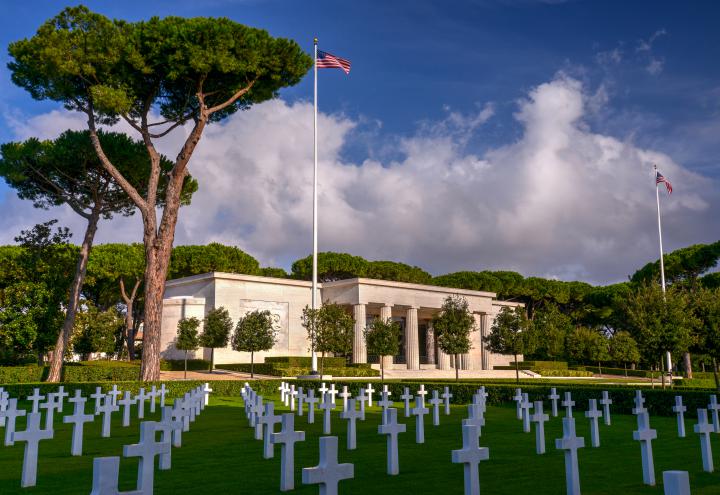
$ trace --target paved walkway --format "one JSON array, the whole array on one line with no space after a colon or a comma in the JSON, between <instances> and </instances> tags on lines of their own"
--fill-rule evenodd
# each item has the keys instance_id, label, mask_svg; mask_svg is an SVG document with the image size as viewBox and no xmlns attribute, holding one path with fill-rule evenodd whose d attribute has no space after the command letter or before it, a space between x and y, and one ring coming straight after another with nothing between
<instances>
[{"instance_id":1,"label":"paved walkway","mask_svg":"<svg viewBox=\"0 0 720 495\"><path fill-rule=\"evenodd\" d=\"M250 378L250 374L246 373L217 369L211 373L207 371L188 371L186 380L243 380L247 381L255 379L275 379L278 377L274 377L256 374L254 378ZM160 380L184 380L184 371L160 371Z\"/></svg>"}]
</instances>

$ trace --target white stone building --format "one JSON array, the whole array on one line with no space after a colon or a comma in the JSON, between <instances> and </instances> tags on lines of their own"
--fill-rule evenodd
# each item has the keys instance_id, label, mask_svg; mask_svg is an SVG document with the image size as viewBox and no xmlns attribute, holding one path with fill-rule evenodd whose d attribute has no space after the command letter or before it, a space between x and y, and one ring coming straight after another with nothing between
<instances>
[{"instance_id":1,"label":"white stone building","mask_svg":"<svg viewBox=\"0 0 720 495\"><path fill-rule=\"evenodd\" d=\"M400 323L402 339L400 355L393 357L392 367L415 370L430 368L449 369L454 366L450 357L439 351L433 335L431 319L448 295L460 295L466 299L475 318L478 331L472 332L472 350L460 358L460 369L477 370L492 370L494 365L508 365L513 357L490 353L482 342L482 337L488 333L495 317L503 306L516 306L517 303L498 301L495 293L362 278L354 278L318 284L318 301L332 302L345 306L355 320L355 335L353 361L358 363L377 362L377 357L367 355L362 333L367 323L377 316L384 318L391 317ZM174 348L178 321L182 318L194 316L201 320L212 308L225 307L235 323L245 313L256 309L270 310L276 322L278 333L277 343L271 351L256 354L255 361L262 362L265 356L310 356L310 348L306 330L301 323L302 309L311 304L311 282L296 280L215 272L167 281L166 283L162 325L161 352L164 359L182 359L185 353ZM237 352L229 347L215 350L215 363L249 363L250 353ZM210 349L201 349L192 357L209 359Z\"/></svg>"}]
</instances>

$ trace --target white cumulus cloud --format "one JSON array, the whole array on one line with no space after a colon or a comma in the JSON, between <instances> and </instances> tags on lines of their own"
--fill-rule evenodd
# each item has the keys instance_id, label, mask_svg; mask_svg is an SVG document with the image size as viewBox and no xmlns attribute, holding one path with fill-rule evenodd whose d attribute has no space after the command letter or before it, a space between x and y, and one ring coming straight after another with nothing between
<instances>
[{"instance_id":1,"label":"white cumulus cloud","mask_svg":"<svg viewBox=\"0 0 720 495\"><path fill-rule=\"evenodd\" d=\"M423 124L415 135L397 140L396 160L349 162L342 153L359 123L345 116L320 114L319 239L320 250L344 251L374 259L390 259L416 264L436 274L457 270L512 269L524 274L603 282L622 280L647 261L657 257L653 163L674 183L674 195L662 197L666 248L672 249L693 243L711 241L719 230L717 184L688 170L665 154L637 147L630 141L593 132L584 120L589 107L606 103L585 91L580 82L560 74L554 79L531 90L518 104L516 118L524 131L516 141L478 156L465 150L469 133L482 140L483 126L495 111L490 104L469 115L450 112L442 122ZM191 205L181 211L175 244L218 242L234 244L259 258L264 265L284 265L310 252L312 216L312 105L274 100L230 117L225 123L208 127L189 167L201 186ZM9 214L0 223L4 243L40 219L59 217L79 234L83 224L68 211L40 213L9 195L2 206ZM100 227L98 241L140 240L139 218L109 221ZM39 133L50 138L53 120L58 133L68 125L68 116L60 112L31 119L16 128L20 138ZM183 135L179 133L161 147L168 156L175 157Z\"/></svg>"}]
</instances>

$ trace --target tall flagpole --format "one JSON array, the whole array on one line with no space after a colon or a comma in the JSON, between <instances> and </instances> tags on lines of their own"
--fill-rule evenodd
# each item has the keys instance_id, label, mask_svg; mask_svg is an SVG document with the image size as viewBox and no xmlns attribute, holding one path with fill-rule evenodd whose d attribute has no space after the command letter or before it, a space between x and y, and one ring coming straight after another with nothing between
<instances>
[{"instance_id":1,"label":"tall flagpole","mask_svg":"<svg viewBox=\"0 0 720 495\"><path fill-rule=\"evenodd\" d=\"M666 292L666 286L664 268L664 254L662 240L661 215L660 213L659 190L659 185L657 182L657 166L654 165L656 188L657 219L658 223L659 244L660 256L661 285L664 299ZM672 368L671 354L668 350L666 353L667 367L668 374L672 374L671 370Z\"/></svg>"},{"instance_id":2,"label":"tall flagpole","mask_svg":"<svg viewBox=\"0 0 720 495\"><path fill-rule=\"evenodd\" d=\"M313 116L314 130L314 158L313 181L313 242L312 265L312 286L311 305L313 312L313 316L318 304L316 300L317 294L317 228L317 186L318 164L317 116L318 112L317 95L317 49L318 39L314 37L314 112ZM312 374L317 374L317 354L315 348L315 338L314 333L316 329L313 326L313 333L311 366Z\"/></svg>"}]
</instances>

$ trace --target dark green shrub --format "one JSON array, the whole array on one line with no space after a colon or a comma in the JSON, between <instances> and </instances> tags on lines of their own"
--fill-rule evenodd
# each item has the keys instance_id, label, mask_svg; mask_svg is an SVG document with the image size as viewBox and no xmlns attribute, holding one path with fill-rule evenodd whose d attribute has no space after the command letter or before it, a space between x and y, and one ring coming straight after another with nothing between
<instances>
[{"instance_id":1,"label":"dark green shrub","mask_svg":"<svg viewBox=\"0 0 720 495\"><path fill-rule=\"evenodd\" d=\"M138 380L140 372L140 367L132 363L120 361L86 361L88 362L69 363L65 363L63 373L63 382L90 382L113 381L121 381Z\"/></svg>"},{"instance_id":2,"label":"dark green shrub","mask_svg":"<svg viewBox=\"0 0 720 495\"><path fill-rule=\"evenodd\" d=\"M161 360L160 369L163 371L184 371L184 360ZM209 361L200 359L189 359L187 362L187 370L196 370L206 371L209 367L210 364Z\"/></svg>"},{"instance_id":3,"label":"dark green shrub","mask_svg":"<svg viewBox=\"0 0 720 495\"><path fill-rule=\"evenodd\" d=\"M303 356L284 356L280 357L265 357L265 363L270 363L275 364L286 363L286 367L292 367L307 368L311 367L311 357ZM345 367L347 362L345 357L325 357L324 362L326 367L336 368L341 367Z\"/></svg>"},{"instance_id":4,"label":"dark green shrub","mask_svg":"<svg viewBox=\"0 0 720 495\"><path fill-rule=\"evenodd\" d=\"M26 366L4 366L0 367L0 384L26 383L29 382L39 382L46 378L48 371L47 367L35 365L28 365Z\"/></svg>"}]
</instances>

